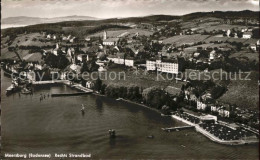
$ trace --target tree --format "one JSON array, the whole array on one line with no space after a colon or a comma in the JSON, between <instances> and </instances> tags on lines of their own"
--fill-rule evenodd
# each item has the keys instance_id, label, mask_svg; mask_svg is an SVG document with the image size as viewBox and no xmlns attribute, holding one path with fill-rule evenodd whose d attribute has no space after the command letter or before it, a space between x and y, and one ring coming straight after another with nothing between
<instances>
[{"instance_id":1,"label":"tree","mask_svg":"<svg viewBox=\"0 0 260 160\"><path fill-rule=\"evenodd\" d=\"M214 99L216 99L223 95L226 91L226 87L222 86L217 86L213 87L213 88L210 93L211 93L211 97Z\"/></svg>"}]
</instances>

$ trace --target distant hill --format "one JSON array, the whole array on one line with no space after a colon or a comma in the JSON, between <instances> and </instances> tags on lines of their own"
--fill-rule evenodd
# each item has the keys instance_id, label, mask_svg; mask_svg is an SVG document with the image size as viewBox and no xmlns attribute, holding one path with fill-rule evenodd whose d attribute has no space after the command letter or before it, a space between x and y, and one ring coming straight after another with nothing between
<instances>
[{"instance_id":1,"label":"distant hill","mask_svg":"<svg viewBox=\"0 0 260 160\"><path fill-rule=\"evenodd\" d=\"M9 27L15 26L13 27L20 26L25 26L38 24L47 23L54 23L66 21L77 21L94 20L99 20L98 18L87 16L80 16L72 15L74 16L58 17L52 18L48 18L30 17L22 16L14 17L10 17L1 19L1 28L5 28L11 26Z\"/></svg>"},{"instance_id":2,"label":"distant hill","mask_svg":"<svg viewBox=\"0 0 260 160\"><path fill-rule=\"evenodd\" d=\"M204 12L197 12L189 14L183 15L182 18L184 20L190 20L198 18L209 17L224 18L235 18L233 19L246 18L259 19L259 14L260 12L258 11L242 10L244 11L222 11Z\"/></svg>"}]
</instances>

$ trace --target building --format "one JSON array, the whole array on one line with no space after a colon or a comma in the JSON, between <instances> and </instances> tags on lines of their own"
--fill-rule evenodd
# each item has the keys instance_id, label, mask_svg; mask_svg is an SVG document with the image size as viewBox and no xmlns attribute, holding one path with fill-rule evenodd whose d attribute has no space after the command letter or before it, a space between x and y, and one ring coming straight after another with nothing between
<instances>
[{"instance_id":1,"label":"building","mask_svg":"<svg viewBox=\"0 0 260 160\"><path fill-rule=\"evenodd\" d=\"M103 41L103 45L108 46L110 46L117 45L119 38L107 38L109 39L104 39Z\"/></svg>"},{"instance_id":2,"label":"building","mask_svg":"<svg viewBox=\"0 0 260 160\"><path fill-rule=\"evenodd\" d=\"M47 39L51 39L51 35L49 33L47 36Z\"/></svg>"},{"instance_id":3,"label":"building","mask_svg":"<svg viewBox=\"0 0 260 160\"><path fill-rule=\"evenodd\" d=\"M91 89L92 88L94 87L94 83L90 81L86 82L86 87Z\"/></svg>"},{"instance_id":4,"label":"building","mask_svg":"<svg viewBox=\"0 0 260 160\"><path fill-rule=\"evenodd\" d=\"M255 52L257 50L257 46L255 44L251 44L253 45L250 45L250 49L254 50Z\"/></svg>"},{"instance_id":5,"label":"building","mask_svg":"<svg viewBox=\"0 0 260 160\"><path fill-rule=\"evenodd\" d=\"M200 110L206 110L207 105L204 103L200 101L197 101L197 109Z\"/></svg>"},{"instance_id":6,"label":"building","mask_svg":"<svg viewBox=\"0 0 260 160\"><path fill-rule=\"evenodd\" d=\"M146 67L147 71L154 70L155 70L166 73L178 74L179 70L179 65L177 61L178 60L159 60L153 61L147 60L146 63Z\"/></svg>"},{"instance_id":7,"label":"building","mask_svg":"<svg viewBox=\"0 0 260 160\"><path fill-rule=\"evenodd\" d=\"M146 67L147 71L149 71L152 70L150 71L156 70L156 61L152 61L148 60L146 62Z\"/></svg>"},{"instance_id":8,"label":"building","mask_svg":"<svg viewBox=\"0 0 260 160\"><path fill-rule=\"evenodd\" d=\"M212 61L214 60L216 55L216 51L214 50L213 49L210 53L209 60Z\"/></svg>"},{"instance_id":9,"label":"building","mask_svg":"<svg viewBox=\"0 0 260 160\"><path fill-rule=\"evenodd\" d=\"M216 106L211 106L211 112L218 112L218 107Z\"/></svg>"},{"instance_id":10,"label":"building","mask_svg":"<svg viewBox=\"0 0 260 160\"><path fill-rule=\"evenodd\" d=\"M231 30L227 30L227 34L226 32L227 36L228 37L229 37L231 33Z\"/></svg>"},{"instance_id":11,"label":"building","mask_svg":"<svg viewBox=\"0 0 260 160\"><path fill-rule=\"evenodd\" d=\"M52 53L57 56L58 56L58 48L54 48L56 49L53 49Z\"/></svg>"},{"instance_id":12,"label":"building","mask_svg":"<svg viewBox=\"0 0 260 160\"><path fill-rule=\"evenodd\" d=\"M84 54L80 54L77 56L77 60L81 62L85 61L89 61L89 59L88 55Z\"/></svg>"},{"instance_id":13,"label":"building","mask_svg":"<svg viewBox=\"0 0 260 160\"><path fill-rule=\"evenodd\" d=\"M124 54L120 53L122 54L112 55L110 55L106 58L109 60L113 62L113 63L120 64L124 64L126 66L133 67L134 65L134 61L132 57L124 57Z\"/></svg>"},{"instance_id":14,"label":"building","mask_svg":"<svg viewBox=\"0 0 260 160\"><path fill-rule=\"evenodd\" d=\"M243 36L241 37L245 39L250 39L252 37L252 33L250 32L244 32Z\"/></svg>"},{"instance_id":15,"label":"building","mask_svg":"<svg viewBox=\"0 0 260 160\"><path fill-rule=\"evenodd\" d=\"M230 112L229 111L222 108L223 109L219 109L218 112L220 116L225 117L229 117L230 116Z\"/></svg>"}]
</instances>

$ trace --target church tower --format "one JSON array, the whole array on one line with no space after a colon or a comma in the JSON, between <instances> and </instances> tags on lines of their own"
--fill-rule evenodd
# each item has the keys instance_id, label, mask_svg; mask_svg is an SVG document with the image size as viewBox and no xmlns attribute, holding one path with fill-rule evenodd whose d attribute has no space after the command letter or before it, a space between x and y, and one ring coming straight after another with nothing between
<instances>
[{"instance_id":1,"label":"church tower","mask_svg":"<svg viewBox=\"0 0 260 160\"><path fill-rule=\"evenodd\" d=\"M107 33L108 32L104 31L103 36L103 40L107 39Z\"/></svg>"}]
</instances>

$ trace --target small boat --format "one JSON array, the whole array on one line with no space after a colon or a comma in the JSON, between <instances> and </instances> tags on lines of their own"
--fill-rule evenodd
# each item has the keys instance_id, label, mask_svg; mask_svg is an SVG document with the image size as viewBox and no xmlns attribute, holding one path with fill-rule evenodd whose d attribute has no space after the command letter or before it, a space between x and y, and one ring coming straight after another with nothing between
<instances>
[{"instance_id":1,"label":"small boat","mask_svg":"<svg viewBox=\"0 0 260 160\"><path fill-rule=\"evenodd\" d=\"M115 99L118 101L123 100L123 98L117 98L119 99Z\"/></svg>"},{"instance_id":2,"label":"small boat","mask_svg":"<svg viewBox=\"0 0 260 160\"><path fill-rule=\"evenodd\" d=\"M187 146L184 145L180 145L185 148Z\"/></svg>"},{"instance_id":3,"label":"small boat","mask_svg":"<svg viewBox=\"0 0 260 160\"><path fill-rule=\"evenodd\" d=\"M17 87L15 83L12 83L6 90L6 95L8 95L18 90L18 85Z\"/></svg>"},{"instance_id":4,"label":"small boat","mask_svg":"<svg viewBox=\"0 0 260 160\"><path fill-rule=\"evenodd\" d=\"M153 135L149 135L148 137L147 135L147 138L152 139L155 137Z\"/></svg>"},{"instance_id":5,"label":"small boat","mask_svg":"<svg viewBox=\"0 0 260 160\"><path fill-rule=\"evenodd\" d=\"M115 130L113 129L109 129L109 132L108 130L110 138L115 138L116 136Z\"/></svg>"},{"instance_id":6,"label":"small boat","mask_svg":"<svg viewBox=\"0 0 260 160\"><path fill-rule=\"evenodd\" d=\"M85 108L83 104L82 105L81 112L84 113L85 113Z\"/></svg>"},{"instance_id":7,"label":"small boat","mask_svg":"<svg viewBox=\"0 0 260 160\"><path fill-rule=\"evenodd\" d=\"M32 91L26 88L23 88L21 91L22 94L28 94L32 93Z\"/></svg>"}]
</instances>

